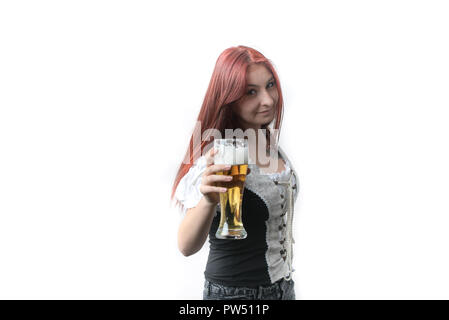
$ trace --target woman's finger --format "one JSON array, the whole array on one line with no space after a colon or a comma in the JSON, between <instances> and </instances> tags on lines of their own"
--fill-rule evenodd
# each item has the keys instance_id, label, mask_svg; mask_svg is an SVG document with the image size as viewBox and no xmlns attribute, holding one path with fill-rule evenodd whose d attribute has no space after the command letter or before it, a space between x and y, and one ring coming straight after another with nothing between
<instances>
[{"instance_id":1,"label":"woman's finger","mask_svg":"<svg viewBox=\"0 0 449 320\"><path fill-rule=\"evenodd\" d=\"M218 172L228 170L232 167L229 165L224 165L218 164L220 165L211 165L205 170L205 174L208 175Z\"/></svg>"},{"instance_id":2,"label":"woman's finger","mask_svg":"<svg viewBox=\"0 0 449 320\"><path fill-rule=\"evenodd\" d=\"M207 185L201 185L200 187L200 191L202 194L206 194L215 192L219 193L223 193L227 191L227 188L223 187L219 187Z\"/></svg>"},{"instance_id":3,"label":"woman's finger","mask_svg":"<svg viewBox=\"0 0 449 320\"><path fill-rule=\"evenodd\" d=\"M206 156L206 162L207 166L212 165L214 162L214 157L217 151L217 149L213 147L206 153L205 158Z\"/></svg>"},{"instance_id":4,"label":"woman's finger","mask_svg":"<svg viewBox=\"0 0 449 320\"><path fill-rule=\"evenodd\" d=\"M230 182L233 178L232 176L224 175L208 175L207 177L206 175L205 182L208 186L209 185L213 182Z\"/></svg>"}]
</instances>

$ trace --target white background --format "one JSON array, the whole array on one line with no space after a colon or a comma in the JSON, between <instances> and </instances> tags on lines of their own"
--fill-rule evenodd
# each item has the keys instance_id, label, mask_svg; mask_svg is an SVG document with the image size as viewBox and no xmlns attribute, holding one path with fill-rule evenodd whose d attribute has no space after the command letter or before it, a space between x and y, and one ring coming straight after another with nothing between
<instances>
[{"instance_id":1,"label":"white background","mask_svg":"<svg viewBox=\"0 0 449 320\"><path fill-rule=\"evenodd\" d=\"M448 121L449 93L449 6L446 1L233 1L5 1L0 3L0 299L201 299L208 246L187 259L177 249L176 236L181 214L168 202L173 180L185 152L218 55L229 46L248 45L262 52L276 66L285 98L285 112L280 141L300 175L301 190L295 217L295 278L297 299L449 299L449 216Z\"/></svg>"}]
</instances>

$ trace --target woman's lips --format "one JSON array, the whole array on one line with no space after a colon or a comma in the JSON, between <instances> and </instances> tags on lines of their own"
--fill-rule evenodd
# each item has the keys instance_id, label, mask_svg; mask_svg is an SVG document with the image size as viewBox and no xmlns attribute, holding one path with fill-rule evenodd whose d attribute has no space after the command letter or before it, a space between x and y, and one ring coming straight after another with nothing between
<instances>
[{"instance_id":1,"label":"woman's lips","mask_svg":"<svg viewBox=\"0 0 449 320\"><path fill-rule=\"evenodd\" d=\"M265 114L269 114L271 110L272 109L267 109L269 110L262 111L258 113L264 115Z\"/></svg>"}]
</instances>

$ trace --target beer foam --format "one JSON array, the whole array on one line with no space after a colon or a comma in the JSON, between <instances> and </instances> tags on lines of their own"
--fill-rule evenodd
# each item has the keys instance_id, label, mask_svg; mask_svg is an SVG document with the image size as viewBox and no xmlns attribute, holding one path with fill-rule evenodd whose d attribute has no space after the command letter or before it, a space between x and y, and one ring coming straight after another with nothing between
<instances>
[{"instance_id":1,"label":"beer foam","mask_svg":"<svg viewBox=\"0 0 449 320\"><path fill-rule=\"evenodd\" d=\"M243 164L248 164L248 148L241 146L235 146L219 145L214 147L218 150L214 157L214 164L236 165Z\"/></svg>"}]
</instances>

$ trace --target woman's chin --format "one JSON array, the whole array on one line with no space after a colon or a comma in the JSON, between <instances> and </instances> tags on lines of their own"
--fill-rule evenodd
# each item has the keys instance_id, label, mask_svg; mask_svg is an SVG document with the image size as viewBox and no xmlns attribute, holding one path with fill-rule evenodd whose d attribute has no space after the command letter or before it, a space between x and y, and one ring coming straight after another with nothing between
<instances>
[{"instance_id":1,"label":"woman's chin","mask_svg":"<svg viewBox=\"0 0 449 320\"><path fill-rule=\"evenodd\" d=\"M274 115L270 115L269 117L263 117L266 119L263 119L262 124L270 124L274 119L275 118Z\"/></svg>"}]
</instances>

